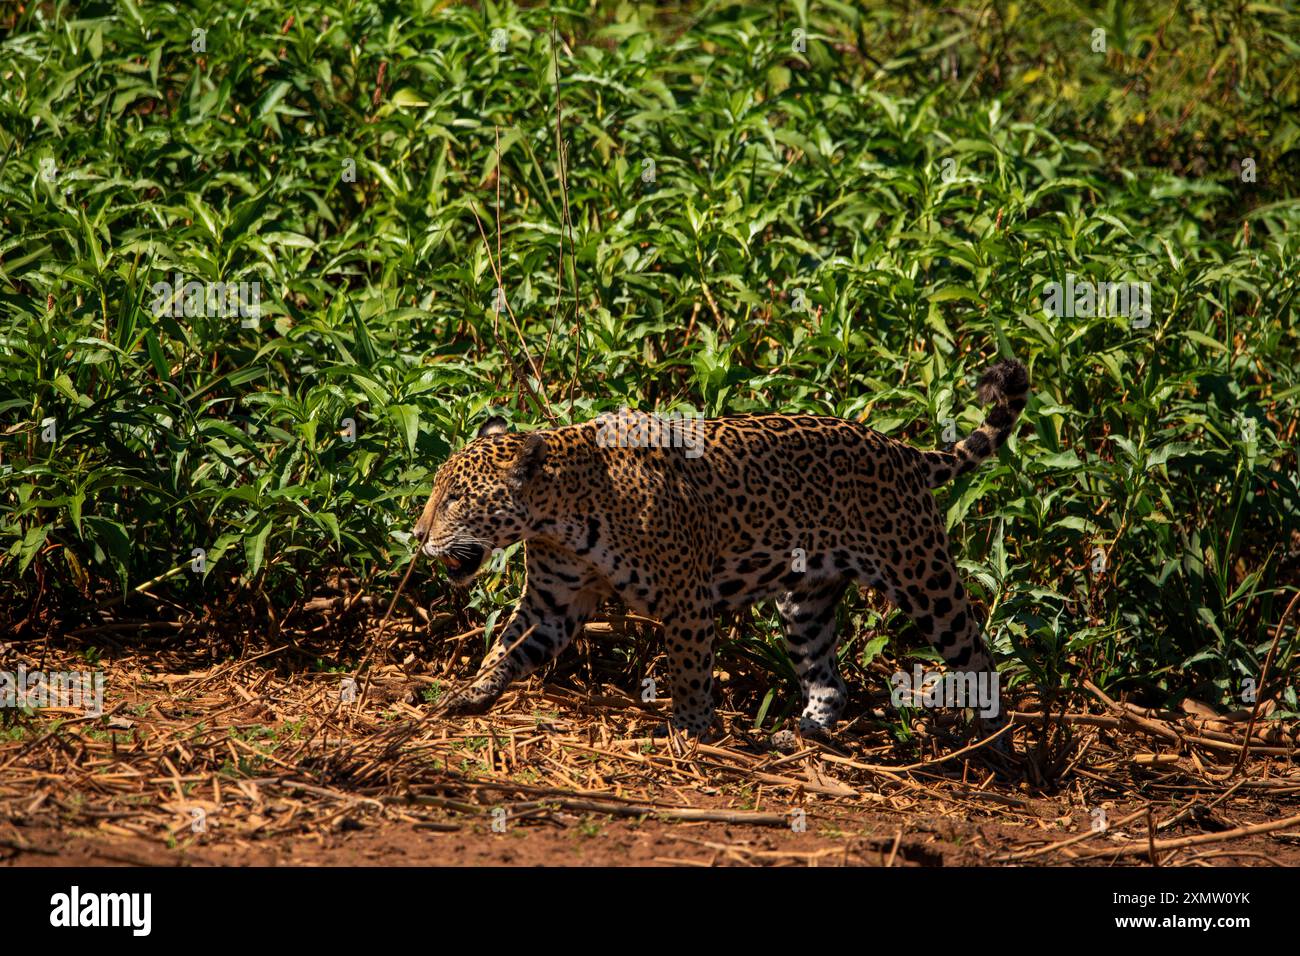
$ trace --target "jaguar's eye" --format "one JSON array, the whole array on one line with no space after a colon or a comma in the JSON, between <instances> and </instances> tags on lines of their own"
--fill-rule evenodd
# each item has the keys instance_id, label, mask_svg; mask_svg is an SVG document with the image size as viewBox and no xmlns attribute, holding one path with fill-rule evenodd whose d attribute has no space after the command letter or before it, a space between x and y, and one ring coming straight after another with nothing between
<instances>
[{"instance_id":1,"label":"jaguar's eye","mask_svg":"<svg viewBox=\"0 0 1300 956\"><path fill-rule=\"evenodd\" d=\"M444 499L444 507L448 507L461 500L463 495L457 493L453 493L447 495Z\"/></svg>"}]
</instances>

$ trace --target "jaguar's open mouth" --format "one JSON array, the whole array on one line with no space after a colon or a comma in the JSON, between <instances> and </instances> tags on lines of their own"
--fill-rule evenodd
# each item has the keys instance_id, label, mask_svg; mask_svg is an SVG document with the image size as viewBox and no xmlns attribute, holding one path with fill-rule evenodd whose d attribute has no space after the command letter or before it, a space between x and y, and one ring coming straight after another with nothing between
<instances>
[{"instance_id":1,"label":"jaguar's open mouth","mask_svg":"<svg viewBox=\"0 0 1300 956\"><path fill-rule=\"evenodd\" d=\"M452 546L440 559L446 568L449 576L454 581L464 581L472 578L481 566L486 555L486 550L480 546L471 544L458 544Z\"/></svg>"}]
</instances>

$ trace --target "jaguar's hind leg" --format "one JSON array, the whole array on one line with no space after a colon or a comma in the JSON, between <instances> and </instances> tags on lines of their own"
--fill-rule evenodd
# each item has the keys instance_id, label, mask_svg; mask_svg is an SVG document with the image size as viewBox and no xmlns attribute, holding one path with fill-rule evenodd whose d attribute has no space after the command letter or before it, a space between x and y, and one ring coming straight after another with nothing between
<instances>
[{"instance_id":1,"label":"jaguar's hind leg","mask_svg":"<svg viewBox=\"0 0 1300 956\"><path fill-rule=\"evenodd\" d=\"M887 541L875 541L869 569L888 599L911 618L926 639L953 669L962 672L996 672L992 655L983 640L981 626L970 606L967 593L960 580L948 537L933 498L926 494L895 510L896 536Z\"/></svg>"},{"instance_id":2,"label":"jaguar's hind leg","mask_svg":"<svg viewBox=\"0 0 1300 956\"><path fill-rule=\"evenodd\" d=\"M973 709L986 730L996 730L1005 724L999 672L983 635L983 627L958 576L946 533L935 522L922 531L922 539L931 543L922 554L910 560L885 564L885 592L890 601L910 617L920 632L957 675L944 684L954 692L945 706Z\"/></svg>"}]
</instances>

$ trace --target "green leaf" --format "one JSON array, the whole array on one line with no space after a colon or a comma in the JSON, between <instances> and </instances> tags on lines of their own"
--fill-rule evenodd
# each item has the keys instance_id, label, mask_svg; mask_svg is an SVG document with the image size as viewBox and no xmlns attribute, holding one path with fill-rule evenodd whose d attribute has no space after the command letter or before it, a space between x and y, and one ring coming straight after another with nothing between
<instances>
[{"instance_id":1,"label":"green leaf","mask_svg":"<svg viewBox=\"0 0 1300 956\"><path fill-rule=\"evenodd\" d=\"M1183 330L1182 335L1190 340L1217 350L1227 352L1227 346L1205 334L1195 330Z\"/></svg>"},{"instance_id":2,"label":"green leaf","mask_svg":"<svg viewBox=\"0 0 1300 956\"><path fill-rule=\"evenodd\" d=\"M272 527L272 522L268 520L261 523L255 533L244 537L245 555L250 577L256 577L262 566L266 544Z\"/></svg>"},{"instance_id":3,"label":"green leaf","mask_svg":"<svg viewBox=\"0 0 1300 956\"><path fill-rule=\"evenodd\" d=\"M1145 470L1164 464L1171 459L1181 457L1195 453L1200 450L1197 445L1187 442L1171 442L1156 449L1149 454L1146 461Z\"/></svg>"},{"instance_id":4,"label":"green leaf","mask_svg":"<svg viewBox=\"0 0 1300 956\"><path fill-rule=\"evenodd\" d=\"M46 525L33 525L28 530L23 539L19 552L19 574L24 573L46 541L50 528Z\"/></svg>"},{"instance_id":5,"label":"green leaf","mask_svg":"<svg viewBox=\"0 0 1300 956\"><path fill-rule=\"evenodd\" d=\"M419 431L420 417L420 411L415 405L403 404L390 406L389 411L405 441L408 453L413 455Z\"/></svg>"}]
</instances>

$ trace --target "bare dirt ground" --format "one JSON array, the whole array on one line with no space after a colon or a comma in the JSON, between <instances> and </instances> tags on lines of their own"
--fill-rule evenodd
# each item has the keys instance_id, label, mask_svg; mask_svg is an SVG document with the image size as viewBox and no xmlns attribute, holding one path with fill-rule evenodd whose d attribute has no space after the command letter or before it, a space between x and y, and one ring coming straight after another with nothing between
<instances>
[{"instance_id":1,"label":"bare dirt ground","mask_svg":"<svg viewBox=\"0 0 1300 956\"><path fill-rule=\"evenodd\" d=\"M384 665L353 689L337 674L303 665L301 648L289 646L207 663L190 651L123 652L91 664L67 652L9 648L0 670L101 670L105 679L104 714L93 718L74 710L7 711L0 735L0 865L875 865L1300 865L1300 774L1295 727L1256 717L1246 761L1237 769L1249 714L1156 713L1097 695L1090 712L1039 714L1033 701L1021 701L1014 728L1017 757L1008 763L942 713L923 715L905 749L868 707L830 742L803 742L794 753L778 753L764 738L748 734L753 709L721 709L728 735L680 754L650 734L663 723L664 703L646 704L605 683L552 673L513 688L486 717L442 718L434 703L452 671L471 665L468 655L430 664Z\"/></svg>"}]
</instances>

